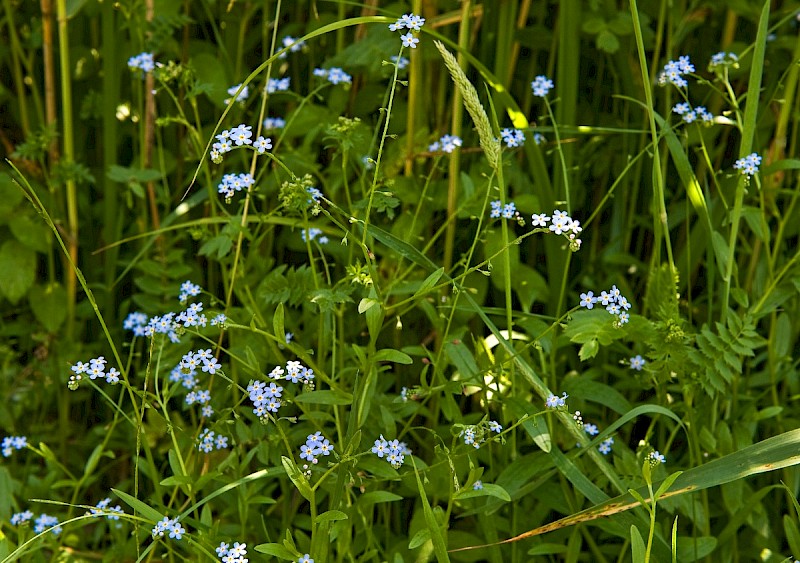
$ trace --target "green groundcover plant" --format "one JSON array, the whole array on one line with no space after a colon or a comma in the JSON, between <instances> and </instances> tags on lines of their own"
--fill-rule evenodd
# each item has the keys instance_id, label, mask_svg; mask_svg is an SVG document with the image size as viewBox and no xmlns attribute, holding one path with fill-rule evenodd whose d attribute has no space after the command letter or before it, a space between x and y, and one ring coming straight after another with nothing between
<instances>
[{"instance_id":1,"label":"green groundcover plant","mask_svg":"<svg viewBox=\"0 0 800 563\"><path fill-rule=\"evenodd\" d=\"M799 160L800 5L782 1L596 0L522 1L120 0L0 0L0 119L5 165L0 173L0 377L0 561L388 561L793 561L800 556L800 432L798 428Z\"/></svg>"}]
</instances>

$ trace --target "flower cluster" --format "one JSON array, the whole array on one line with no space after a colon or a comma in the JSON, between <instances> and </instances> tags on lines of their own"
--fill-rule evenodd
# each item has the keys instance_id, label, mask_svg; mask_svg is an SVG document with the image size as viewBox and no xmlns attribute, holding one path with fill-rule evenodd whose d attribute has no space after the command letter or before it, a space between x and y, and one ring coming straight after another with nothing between
<instances>
[{"instance_id":1,"label":"flower cluster","mask_svg":"<svg viewBox=\"0 0 800 563\"><path fill-rule=\"evenodd\" d=\"M491 420L489 421L484 420L477 425L470 425L465 427L458 433L458 437L463 438L465 445L471 445L476 449L480 448L480 445L484 443L491 438L491 432L500 433L503 427L496 421Z\"/></svg>"},{"instance_id":2,"label":"flower cluster","mask_svg":"<svg viewBox=\"0 0 800 563\"><path fill-rule=\"evenodd\" d=\"M554 395L550 395L545 402L545 406L548 408L555 409L563 407L566 407L566 400L568 396L566 392L564 392L561 397Z\"/></svg>"},{"instance_id":3,"label":"flower cluster","mask_svg":"<svg viewBox=\"0 0 800 563\"><path fill-rule=\"evenodd\" d=\"M323 231L318 228L311 228L302 230L301 235L303 242L312 241L317 240L318 243L323 244L327 244L329 241L328 237L323 235Z\"/></svg>"},{"instance_id":4,"label":"flower cluster","mask_svg":"<svg viewBox=\"0 0 800 563\"><path fill-rule=\"evenodd\" d=\"M260 419L265 420L268 413L276 413L282 404L281 397L283 391L282 387L273 382L268 385L262 381L252 381L247 388L250 399L254 406L253 413Z\"/></svg>"},{"instance_id":5,"label":"flower cluster","mask_svg":"<svg viewBox=\"0 0 800 563\"><path fill-rule=\"evenodd\" d=\"M308 436L305 444L300 447L300 458L305 460L313 464L317 464L319 460L317 456L322 455L328 456L333 452L334 446L330 444L329 440L323 437L320 431Z\"/></svg>"},{"instance_id":6,"label":"flower cluster","mask_svg":"<svg viewBox=\"0 0 800 563\"><path fill-rule=\"evenodd\" d=\"M595 297L593 292L589 291L581 294L580 306L588 309L592 309L596 303L600 303L609 313L618 317L616 324L621 325L629 322L629 315L627 312L631 306L630 302L623 296L617 287L614 284L611 289L607 291L601 291L600 297Z\"/></svg>"},{"instance_id":7,"label":"flower cluster","mask_svg":"<svg viewBox=\"0 0 800 563\"><path fill-rule=\"evenodd\" d=\"M516 208L515 203L511 202L504 205L500 200L495 200L490 203L491 207L490 214L490 218L497 218L501 217L507 219L518 218L520 215Z\"/></svg>"},{"instance_id":8,"label":"flower cluster","mask_svg":"<svg viewBox=\"0 0 800 563\"><path fill-rule=\"evenodd\" d=\"M247 545L244 543L235 542L232 548L226 542L221 542L219 546L215 549L218 556L223 563L247 563L248 559L246 558L247 552Z\"/></svg>"},{"instance_id":9,"label":"flower cluster","mask_svg":"<svg viewBox=\"0 0 800 563\"><path fill-rule=\"evenodd\" d=\"M394 23L389 25L390 31L399 31L405 29L409 30L405 35L401 35L401 38L403 47L415 48L419 42L419 39L412 34L412 31L419 32L421 28L425 23L425 19L418 15L412 14L405 14Z\"/></svg>"},{"instance_id":10,"label":"flower cluster","mask_svg":"<svg viewBox=\"0 0 800 563\"><path fill-rule=\"evenodd\" d=\"M305 41L294 38L290 36L287 36L282 39L282 44L284 48L289 48L289 52L293 53L301 51L306 45ZM285 52L279 55L279 58L283 59L287 57L287 53Z\"/></svg>"},{"instance_id":11,"label":"flower cluster","mask_svg":"<svg viewBox=\"0 0 800 563\"><path fill-rule=\"evenodd\" d=\"M223 131L216 136L217 141L213 143L210 153L210 157L213 162L217 164L222 163L223 155L239 147L250 147L255 150L260 154L264 154L268 150L272 149L272 144L271 139L259 136L254 142L252 138L252 126L240 124L235 127ZM220 193L224 193L220 188Z\"/></svg>"},{"instance_id":12,"label":"flower cluster","mask_svg":"<svg viewBox=\"0 0 800 563\"><path fill-rule=\"evenodd\" d=\"M266 117L263 123L263 128L266 130L280 129L285 128L286 122L283 118L277 117Z\"/></svg>"},{"instance_id":13,"label":"flower cluster","mask_svg":"<svg viewBox=\"0 0 800 563\"><path fill-rule=\"evenodd\" d=\"M280 366L276 366L269 374L271 378L276 380L283 379L292 383L302 383L307 385L311 384L315 377L312 369L302 365L299 361L286 361L285 369Z\"/></svg>"},{"instance_id":14,"label":"flower cluster","mask_svg":"<svg viewBox=\"0 0 800 563\"><path fill-rule=\"evenodd\" d=\"M759 167L763 158L756 153L752 153L736 161L733 167L741 172L740 173L750 179L759 171Z\"/></svg>"},{"instance_id":15,"label":"flower cluster","mask_svg":"<svg viewBox=\"0 0 800 563\"><path fill-rule=\"evenodd\" d=\"M429 145L429 151L432 152L441 151L447 153L452 153L458 147L462 147L462 139L457 136L447 135L448 134L442 136L439 140Z\"/></svg>"},{"instance_id":16,"label":"flower cluster","mask_svg":"<svg viewBox=\"0 0 800 563\"><path fill-rule=\"evenodd\" d=\"M665 455L661 454L657 450L649 453L645 460L653 467L657 466L657 465L666 463Z\"/></svg>"},{"instance_id":17,"label":"flower cluster","mask_svg":"<svg viewBox=\"0 0 800 563\"><path fill-rule=\"evenodd\" d=\"M50 529L56 535L60 534L62 530L57 517L52 516L42 513L34 521L34 532L38 534ZM10 520L11 525L16 526L26 525L32 520L34 515L29 509L23 512L13 514Z\"/></svg>"},{"instance_id":18,"label":"flower cluster","mask_svg":"<svg viewBox=\"0 0 800 563\"><path fill-rule=\"evenodd\" d=\"M246 101L249 96L249 86L245 85L239 93L235 99L236 102L242 103ZM234 96L242 85L241 83L231 87L227 89L227 94L230 96ZM230 98L223 100L226 105L230 102Z\"/></svg>"},{"instance_id":19,"label":"flower cluster","mask_svg":"<svg viewBox=\"0 0 800 563\"><path fill-rule=\"evenodd\" d=\"M26 510L26 511L13 514L10 520L11 525L16 526L26 524L33 518L33 514L30 510Z\"/></svg>"},{"instance_id":20,"label":"flower cluster","mask_svg":"<svg viewBox=\"0 0 800 563\"><path fill-rule=\"evenodd\" d=\"M580 225L580 221L573 219L566 211L554 210L552 217L542 213L533 213L531 227L543 229L542 232L546 232L544 228L557 235L562 235L568 239L570 248L573 252L579 250L582 242L577 236L583 230Z\"/></svg>"},{"instance_id":21,"label":"flower cluster","mask_svg":"<svg viewBox=\"0 0 800 563\"><path fill-rule=\"evenodd\" d=\"M634 356L629 359L630 364L630 368L637 371L641 371L646 363L646 361L641 355Z\"/></svg>"},{"instance_id":22,"label":"flower cluster","mask_svg":"<svg viewBox=\"0 0 800 563\"><path fill-rule=\"evenodd\" d=\"M152 336L156 334L166 334L172 343L180 343L180 335L185 327L206 327L209 321L203 312L203 302L190 304L184 311L178 313L170 312L149 318L142 312L131 312L123 322L123 329L134 331L134 336ZM187 280L180 285L179 301L185 305L189 298L199 295L202 291L199 285ZM211 321L211 326L223 325L227 318L222 314L218 314Z\"/></svg>"},{"instance_id":23,"label":"flower cluster","mask_svg":"<svg viewBox=\"0 0 800 563\"><path fill-rule=\"evenodd\" d=\"M55 535L61 534L62 530L57 517L48 515L42 512L34 521L34 532L38 534L50 529Z\"/></svg>"},{"instance_id":24,"label":"flower cluster","mask_svg":"<svg viewBox=\"0 0 800 563\"><path fill-rule=\"evenodd\" d=\"M613 437L609 437L602 442L598 447L598 451L604 455L608 455L611 451L611 448L614 443Z\"/></svg>"},{"instance_id":25,"label":"flower cluster","mask_svg":"<svg viewBox=\"0 0 800 563\"><path fill-rule=\"evenodd\" d=\"M180 287L179 300L182 304L188 301L189 297L194 297L200 294L202 291L201 287L197 284L192 283L190 280L186 280L186 281L182 283Z\"/></svg>"},{"instance_id":26,"label":"flower cluster","mask_svg":"<svg viewBox=\"0 0 800 563\"><path fill-rule=\"evenodd\" d=\"M290 78L288 77L279 79L273 78L269 78L265 89L267 93L271 94L274 93L288 90L290 86Z\"/></svg>"},{"instance_id":27,"label":"flower cluster","mask_svg":"<svg viewBox=\"0 0 800 563\"><path fill-rule=\"evenodd\" d=\"M120 373L116 368L112 367L106 372L106 368L107 360L102 356L92 359L87 363L80 361L70 367L73 373L69 376L68 387L71 391L77 389L84 374L88 375L90 379L94 380L100 378L105 378L106 382L110 384L115 384L120 382Z\"/></svg>"},{"instance_id":28,"label":"flower cluster","mask_svg":"<svg viewBox=\"0 0 800 563\"><path fill-rule=\"evenodd\" d=\"M531 83L532 92L534 96L539 97L546 97L552 88L554 88L554 84L552 80L547 77L543 75L535 76L535 79Z\"/></svg>"},{"instance_id":29,"label":"flower cluster","mask_svg":"<svg viewBox=\"0 0 800 563\"><path fill-rule=\"evenodd\" d=\"M98 516L104 516L110 520L119 520L119 514L124 514L124 513L119 504L113 507L111 505L111 499L107 497L106 498L98 502L95 508L91 508L87 514Z\"/></svg>"},{"instance_id":30,"label":"flower cluster","mask_svg":"<svg viewBox=\"0 0 800 563\"><path fill-rule=\"evenodd\" d=\"M400 56L394 55L390 58L392 63L393 63L397 66L398 70L406 69L410 62L408 58Z\"/></svg>"},{"instance_id":31,"label":"flower cluster","mask_svg":"<svg viewBox=\"0 0 800 563\"><path fill-rule=\"evenodd\" d=\"M699 120L706 124L710 124L713 120L713 115L703 106L699 106L692 108L688 102L682 102L675 105L672 110L675 113L681 116L684 122L691 123Z\"/></svg>"},{"instance_id":32,"label":"flower cluster","mask_svg":"<svg viewBox=\"0 0 800 563\"><path fill-rule=\"evenodd\" d=\"M728 52L719 52L711 56L708 66L709 71L715 72L724 67L729 67L738 68L739 64L739 59L736 54Z\"/></svg>"},{"instance_id":33,"label":"flower cluster","mask_svg":"<svg viewBox=\"0 0 800 563\"><path fill-rule=\"evenodd\" d=\"M219 435L207 428L206 427L198 437L198 442L197 446L199 451L206 453L210 453L215 449L224 449L228 447L228 437L219 434Z\"/></svg>"},{"instance_id":34,"label":"flower cluster","mask_svg":"<svg viewBox=\"0 0 800 563\"><path fill-rule=\"evenodd\" d=\"M695 67L690 61L688 56L680 56L677 61L670 60L664 67L658 78L659 85L664 86L668 83L672 83L679 88L683 88L688 86L688 82L683 77L688 74L695 72Z\"/></svg>"},{"instance_id":35,"label":"flower cluster","mask_svg":"<svg viewBox=\"0 0 800 563\"><path fill-rule=\"evenodd\" d=\"M247 173L233 174L235 173L229 173L224 175L221 182L218 186L218 192L225 197L226 204L231 202L233 196L236 192L249 189L255 182L251 174Z\"/></svg>"},{"instance_id":36,"label":"flower cluster","mask_svg":"<svg viewBox=\"0 0 800 563\"><path fill-rule=\"evenodd\" d=\"M350 84L352 83L352 77L348 74L338 67L333 67L329 69L317 68L313 70L313 75L319 77L327 79L332 84L337 85L341 83Z\"/></svg>"},{"instance_id":37,"label":"flower cluster","mask_svg":"<svg viewBox=\"0 0 800 563\"><path fill-rule=\"evenodd\" d=\"M0 450L4 457L11 457L13 450L20 450L25 448L28 446L27 437L23 436L8 436L3 438L2 443L0 446Z\"/></svg>"},{"instance_id":38,"label":"flower cluster","mask_svg":"<svg viewBox=\"0 0 800 563\"><path fill-rule=\"evenodd\" d=\"M170 538L180 540L187 531L182 527L177 518L171 519L165 516L162 520L156 523L151 532L152 537L155 539L159 537L163 537L167 532L169 537Z\"/></svg>"},{"instance_id":39,"label":"flower cluster","mask_svg":"<svg viewBox=\"0 0 800 563\"><path fill-rule=\"evenodd\" d=\"M128 59L128 67L132 70L140 70L146 73L154 71L155 66L154 59L152 53L143 52Z\"/></svg>"},{"instance_id":40,"label":"flower cluster","mask_svg":"<svg viewBox=\"0 0 800 563\"><path fill-rule=\"evenodd\" d=\"M501 137L503 142L505 142L508 148L518 147L523 145L526 138L522 130L516 129L504 128L501 132Z\"/></svg>"},{"instance_id":41,"label":"flower cluster","mask_svg":"<svg viewBox=\"0 0 800 563\"><path fill-rule=\"evenodd\" d=\"M371 451L380 458L385 458L387 462L391 464L396 469L402 466L406 455L411 455L411 451L405 442L400 442L397 440L386 441L382 434L379 439L375 440Z\"/></svg>"}]
</instances>

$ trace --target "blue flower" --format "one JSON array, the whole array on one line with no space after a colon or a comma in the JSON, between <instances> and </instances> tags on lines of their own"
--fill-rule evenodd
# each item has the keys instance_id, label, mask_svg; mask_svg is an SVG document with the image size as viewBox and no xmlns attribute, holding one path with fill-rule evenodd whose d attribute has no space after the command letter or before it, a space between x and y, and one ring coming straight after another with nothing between
<instances>
[{"instance_id":1,"label":"blue flower","mask_svg":"<svg viewBox=\"0 0 800 563\"><path fill-rule=\"evenodd\" d=\"M751 154L737 160L733 167L741 172L740 173L748 178L752 178L759 170L762 159L763 158L756 153L751 153Z\"/></svg>"},{"instance_id":2,"label":"blue flower","mask_svg":"<svg viewBox=\"0 0 800 563\"><path fill-rule=\"evenodd\" d=\"M643 367L646 363L646 361L640 354L635 356L629 359L630 364L630 368L639 371L641 371Z\"/></svg>"},{"instance_id":3,"label":"blue flower","mask_svg":"<svg viewBox=\"0 0 800 563\"><path fill-rule=\"evenodd\" d=\"M534 81L531 82L531 86L532 90L534 96L539 97L546 97L552 88L554 88L554 84L552 80L547 77L543 75L540 75L535 77Z\"/></svg>"},{"instance_id":4,"label":"blue flower","mask_svg":"<svg viewBox=\"0 0 800 563\"><path fill-rule=\"evenodd\" d=\"M476 491L484 489L483 488L483 484L481 480L478 480L473 483L473 490L477 490Z\"/></svg>"},{"instance_id":5,"label":"blue flower","mask_svg":"<svg viewBox=\"0 0 800 563\"><path fill-rule=\"evenodd\" d=\"M325 78L332 84L336 85L341 83L350 84L352 83L352 77L348 74L338 67L333 67L329 69L324 69L320 68L314 69L313 74L319 77Z\"/></svg>"},{"instance_id":6,"label":"blue flower","mask_svg":"<svg viewBox=\"0 0 800 563\"><path fill-rule=\"evenodd\" d=\"M286 77L280 79L270 78L267 83L266 89L267 93L274 93L288 90L290 85L290 77Z\"/></svg>"},{"instance_id":7,"label":"blue flower","mask_svg":"<svg viewBox=\"0 0 800 563\"><path fill-rule=\"evenodd\" d=\"M489 430L494 432L499 433L502 431L502 426L496 421L489 421L488 424Z\"/></svg>"},{"instance_id":8,"label":"blue flower","mask_svg":"<svg viewBox=\"0 0 800 563\"><path fill-rule=\"evenodd\" d=\"M216 316L211 319L210 323L213 327L218 325L224 327L225 322L227 321L227 317L223 314L217 314Z\"/></svg>"},{"instance_id":9,"label":"blue flower","mask_svg":"<svg viewBox=\"0 0 800 563\"><path fill-rule=\"evenodd\" d=\"M246 557L247 553L246 549L247 545L244 543L235 542L233 547L230 547L229 544L222 542L216 549L217 554L221 561L225 563L245 563L248 561Z\"/></svg>"},{"instance_id":10,"label":"blue flower","mask_svg":"<svg viewBox=\"0 0 800 563\"><path fill-rule=\"evenodd\" d=\"M305 554L298 559L298 563L314 563L314 559L311 558L309 554Z\"/></svg>"},{"instance_id":11,"label":"blue flower","mask_svg":"<svg viewBox=\"0 0 800 563\"><path fill-rule=\"evenodd\" d=\"M583 426L584 431L591 436L595 436L600 432L595 424L588 423L585 423Z\"/></svg>"},{"instance_id":12,"label":"blue flower","mask_svg":"<svg viewBox=\"0 0 800 563\"><path fill-rule=\"evenodd\" d=\"M143 52L128 59L128 65L131 70L141 70L146 73L153 71L155 67L155 65L152 53Z\"/></svg>"},{"instance_id":13,"label":"blue flower","mask_svg":"<svg viewBox=\"0 0 800 563\"><path fill-rule=\"evenodd\" d=\"M259 154L264 154L267 150L271 150L273 148L272 143L270 138L266 138L262 136L259 136L253 145L256 150Z\"/></svg>"},{"instance_id":14,"label":"blue flower","mask_svg":"<svg viewBox=\"0 0 800 563\"><path fill-rule=\"evenodd\" d=\"M666 463L665 456L657 451L651 451L648 455L646 459L651 465L653 468L657 465Z\"/></svg>"},{"instance_id":15,"label":"blue flower","mask_svg":"<svg viewBox=\"0 0 800 563\"><path fill-rule=\"evenodd\" d=\"M401 36L402 44L405 47L412 48L416 48L417 44L419 43L419 39L413 36L413 35L410 31L406 34Z\"/></svg>"},{"instance_id":16,"label":"blue flower","mask_svg":"<svg viewBox=\"0 0 800 563\"><path fill-rule=\"evenodd\" d=\"M585 307L588 309L592 309L597 301L597 297L594 297L593 291L588 291L587 293L583 293L580 295L581 299L580 304L581 307Z\"/></svg>"},{"instance_id":17,"label":"blue flower","mask_svg":"<svg viewBox=\"0 0 800 563\"><path fill-rule=\"evenodd\" d=\"M26 511L18 513L13 514L10 521L11 525L15 526L25 524L29 522L33 518L33 514L30 510L26 510Z\"/></svg>"},{"instance_id":18,"label":"blue flower","mask_svg":"<svg viewBox=\"0 0 800 563\"><path fill-rule=\"evenodd\" d=\"M554 395L550 395L547 399L545 403L546 407L553 409L566 406L566 400L568 396L566 392L564 392L561 397Z\"/></svg>"},{"instance_id":19,"label":"blue flower","mask_svg":"<svg viewBox=\"0 0 800 563\"><path fill-rule=\"evenodd\" d=\"M407 67L409 63L409 59L401 56L393 55L390 60L396 65L399 70L403 70Z\"/></svg>"},{"instance_id":20,"label":"blue flower","mask_svg":"<svg viewBox=\"0 0 800 563\"><path fill-rule=\"evenodd\" d=\"M406 28L410 30L419 31L425 22L425 18L410 12L409 14L405 14L394 23L389 25L389 29L392 31L397 31Z\"/></svg>"},{"instance_id":21,"label":"blue flower","mask_svg":"<svg viewBox=\"0 0 800 563\"><path fill-rule=\"evenodd\" d=\"M236 102L244 102L249 96L249 86L246 85L241 91L235 99ZM242 85L241 83L231 87L227 90L228 96L234 96ZM227 105L231 99L229 98L223 101Z\"/></svg>"},{"instance_id":22,"label":"blue flower","mask_svg":"<svg viewBox=\"0 0 800 563\"><path fill-rule=\"evenodd\" d=\"M263 123L264 130L280 129L285 128L286 122L283 118L277 117L266 117Z\"/></svg>"},{"instance_id":23,"label":"blue flower","mask_svg":"<svg viewBox=\"0 0 800 563\"><path fill-rule=\"evenodd\" d=\"M50 529L56 535L60 534L62 530L61 526L59 524L59 520L55 517L43 513L34 520L34 532L38 534Z\"/></svg>"},{"instance_id":24,"label":"blue flower","mask_svg":"<svg viewBox=\"0 0 800 563\"><path fill-rule=\"evenodd\" d=\"M289 48L289 52L298 52L303 49L306 45L305 41L291 37L292 36L287 36L282 39L282 43L284 48ZM283 59L287 57L287 53L285 52L279 55L279 58Z\"/></svg>"},{"instance_id":25,"label":"blue flower","mask_svg":"<svg viewBox=\"0 0 800 563\"><path fill-rule=\"evenodd\" d=\"M519 129L512 129L506 128L501 131L501 138L506 144L509 148L521 146L524 144L525 136L523 132Z\"/></svg>"},{"instance_id":26,"label":"blue flower","mask_svg":"<svg viewBox=\"0 0 800 563\"><path fill-rule=\"evenodd\" d=\"M112 520L119 520L119 515L124 513L119 504L112 508L111 503L111 499L108 497L98 502L95 508L91 508L88 514L99 516L106 516L107 519Z\"/></svg>"},{"instance_id":27,"label":"blue flower","mask_svg":"<svg viewBox=\"0 0 800 563\"><path fill-rule=\"evenodd\" d=\"M3 453L3 457L11 457L11 452L14 450L20 450L28 447L28 438L25 436L6 436L3 440L2 446L0 444L0 449Z\"/></svg>"},{"instance_id":28,"label":"blue flower","mask_svg":"<svg viewBox=\"0 0 800 563\"><path fill-rule=\"evenodd\" d=\"M601 443L598 447L598 451L604 455L610 454L611 450L611 446L613 445L614 441L613 437L609 437Z\"/></svg>"},{"instance_id":29,"label":"blue flower","mask_svg":"<svg viewBox=\"0 0 800 563\"><path fill-rule=\"evenodd\" d=\"M690 61L688 56L680 56L678 61L670 60L664 67L658 78L659 84L663 86L670 82L677 87L682 88L688 86L688 82L682 76L695 72L695 68Z\"/></svg>"}]
</instances>

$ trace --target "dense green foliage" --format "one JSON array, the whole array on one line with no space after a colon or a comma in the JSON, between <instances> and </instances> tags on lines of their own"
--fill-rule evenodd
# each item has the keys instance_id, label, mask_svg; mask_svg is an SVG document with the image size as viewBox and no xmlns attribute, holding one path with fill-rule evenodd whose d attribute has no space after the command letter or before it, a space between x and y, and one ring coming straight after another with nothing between
<instances>
[{"instance_id":1,"label":"dense green foliage","mask_svg":"<svg viewBox=\"0 0 800 563\"><path fill-rule=\"evenodd\" d=\"M247 542L249 560L331 561L782 561L800 558L798 363L800 298L798 171L800 53L798 5L790 1L456 0L367 1L277 0L0 0L0 297L0 439L0 560L217 560L219 543Z\"/></svg>"}]
</instances>

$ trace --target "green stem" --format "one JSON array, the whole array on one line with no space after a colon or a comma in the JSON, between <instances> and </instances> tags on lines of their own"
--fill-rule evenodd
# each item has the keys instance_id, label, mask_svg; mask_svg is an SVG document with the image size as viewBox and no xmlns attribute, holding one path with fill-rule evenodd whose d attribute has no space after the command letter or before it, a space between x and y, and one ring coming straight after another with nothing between
<instances>
[{"instance_id":1,"label":"green stem","mask_svg":"<svg viewBox=\"0 0 800 563\"><path fill-rule=\"evenodd\" d=\"M69 42L66 0L57 0L57 13L59 36L59 46L61 81L61 87L63 123L63 149L64 159L67 164L73 163L75 156L73 134L73 118L71 80L71 68L69 56ZM74 178L69 178L66 182L66 197L68 226L67 231L67 241L69 257L73 263L78 264L78 210L77 187ZM75 309L77 293L77 282L75 273L72 268L65 268L67 298L66 341L71 341L74 335L75 323Z\"/></svg>"}]
</instances>

